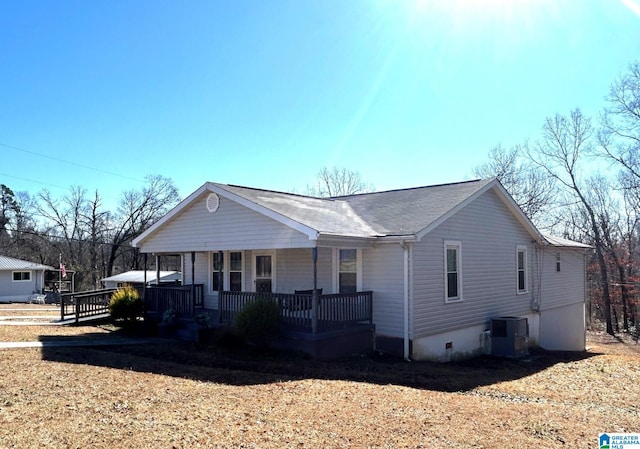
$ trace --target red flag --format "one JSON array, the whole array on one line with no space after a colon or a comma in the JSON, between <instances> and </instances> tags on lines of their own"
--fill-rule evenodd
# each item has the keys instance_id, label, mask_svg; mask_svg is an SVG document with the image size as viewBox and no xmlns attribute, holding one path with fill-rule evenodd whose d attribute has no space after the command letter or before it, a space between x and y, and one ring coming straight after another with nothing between
<instances>
[{"instance_id":1,"label":"red flag","mask_svg":"<svg viewBox=\"0 0 640 449\"><path fill-rule=\"evenodd\" d=\"M61 276L62 278L66 278L66 269L64 264L60 263Z\"/></svg>"}]
</instances>

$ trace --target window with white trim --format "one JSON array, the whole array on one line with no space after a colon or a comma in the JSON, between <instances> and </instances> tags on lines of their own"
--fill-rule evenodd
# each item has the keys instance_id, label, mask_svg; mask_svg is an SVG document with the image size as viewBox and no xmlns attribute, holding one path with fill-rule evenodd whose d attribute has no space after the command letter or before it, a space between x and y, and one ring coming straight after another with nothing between
<instances>
[{"instance_id":1,"label":"window with white trim","mask_svg":"<svg viewBox=\"0 0 640 449\"><path fill-rule=\"evenodd\" d=\"M452 302L463 300L462 291L461 254L461 241L444 241L445 277L445 302Z\"/></svg>"},{"instance_id":2,"label":"window with white trim","mask_svg":"<svg viewBox=\"0 0 640 449\"><path fill-rule=\"evenodd\" d=\"M14 272L13 273L13 281L16 282L27 282L31 280L31 271L16 271Z\"/></svg>"},{"instance_id":3,"label":"window with white trim","mask_svg":"<svg viewBox=\"0 0 640 449\"><path fill-rule=\"evenodd\" d=\"M212 280L211 285L212 287L212 291L224 290L224 253L220 252L214 252L212 255Z\"/></svg>"},{"instance_id":4,"label":"window with white trim","mask_svg":"<svg viewBox=\"0 0 640 449\"><path fill-rule=\"evenodd\" d=\"M357 292L357 275L358 271L357 254L357 249L339 249L338 272L338 289L339 293L353 293Z\"/></svg>"},{"instance_id":5,"label":"window with white trim","mask_svg":"<svg viewBox=\"0 0 640 449\"><path fill-rule=\"evenodd\" d=\"M229 281L230 291L242 291L243 268L242 257L242 252L230 252L229 257L230 261L229 268Z\"/></svg>"},{"instance_id":6,"label":"window with white trim","mask_svg":"<svg viewBox=\"0 0 640 449\"><path fill-rule=\"evenodd\" d=\"M556 255L556 271L559 272L561 271L561 257L560 252L557 252Z\"/></svg>"},{"instance_id":7,"label":"window with white trim","mask_svg":"<svg viewBox=\"0 0 640 449\"><path fill-rule=\"evenodd\" d=\"M521 294L528 292L528 266L527 247L518 245L517 248L517 293Z\"/></svg>"},{"instance_id":8,"label":"window with white trim","mask_svg":"<svg viewBox=\"0 0 640 449\"><path fill-rule=\"evenodd\" d=\"M234 251L227 251L223 252L212 252L211 265L212 276L211 281L211 290L214 292L227 289L230 291L242 291L243 281L243 253ZM230 262L225 263L226 259Z\"/></svg>"}]
</instances>

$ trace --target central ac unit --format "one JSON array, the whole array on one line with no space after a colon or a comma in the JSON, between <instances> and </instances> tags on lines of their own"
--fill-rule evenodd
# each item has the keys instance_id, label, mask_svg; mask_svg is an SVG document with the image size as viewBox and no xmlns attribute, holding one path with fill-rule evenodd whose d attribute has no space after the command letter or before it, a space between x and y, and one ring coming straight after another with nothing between
<instances>
[{"instance_id":1,"label":"central ac unit","mask_svg":"<svg viewBox=\"0 0 640 449\"><path fill-rule=\"evenodd\" d=\"M491 319L491 354L495 356L504 357L520 357L528 355L528 323L527 318L515 317L500 317Z\"/></svg>"}]
</instances>

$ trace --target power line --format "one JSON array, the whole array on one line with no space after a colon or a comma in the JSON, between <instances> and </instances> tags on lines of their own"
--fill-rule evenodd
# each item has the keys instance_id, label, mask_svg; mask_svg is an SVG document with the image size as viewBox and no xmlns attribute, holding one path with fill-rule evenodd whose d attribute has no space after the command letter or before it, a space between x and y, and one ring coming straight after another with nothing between
<instances>
[{"instance_id":1,"label":"power line","mask_svg":"<svg viewBox=\"0 0 640 449\"><path fill-rule=\"evenodd\" d=\"M11 175L4 173L0 173L0 176L26 181L43 185L45 186L58 188L63 189L67 189L67 187L59 186L55 184L47 183L27 178Z\"/></svg>"},{"instance_id":2,"label":"power line","mask_svg":"<svg viewBox=\"0 0 640 449\"><path fill-rule=\"evenodd\" d=\"M57 157L52 156L40 153L30 150L10 145L4 143L0 143L0 147L1 146L11 149L43 158L51 160L68 164L74 166L106 174L133 181L138 182L144 182L144 180L139 179L130 177L117 173L112 172L102 169L82 164Z\"/></svg>"}]
</instances>

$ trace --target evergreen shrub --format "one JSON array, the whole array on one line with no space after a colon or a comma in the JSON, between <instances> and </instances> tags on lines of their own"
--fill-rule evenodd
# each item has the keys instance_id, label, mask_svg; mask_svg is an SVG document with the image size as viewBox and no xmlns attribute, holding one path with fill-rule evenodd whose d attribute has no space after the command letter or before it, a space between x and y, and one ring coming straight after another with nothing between
<instances>
[{"instance_id":1,"label":"evergreen shrub","mask_svg":"<svg viewBox=\"0 0 640 449\"><path fill-rule=\"evenodd\" d=\"M108 308L113 319L118 320L123 320L126 322L131 322L136 320L143 312L143 304L142 299L136 289L129 285L119 288L112 294Z\"/></svg>"},{"instance_id":2,"label":"evergreen shrub","mask_svg":"<svg viewBox=\"0 0 640 449\"><path fill-rule=\"evenodd\" d=\"M260 346L267 346L270 339L274 337L278 330L280 322L280 307L278 303L272 299L267 297L257 297L254 301L247 303L235 317L235 326L240 337L244 338L248 342Z\"/></svg>"}]
</instances>

